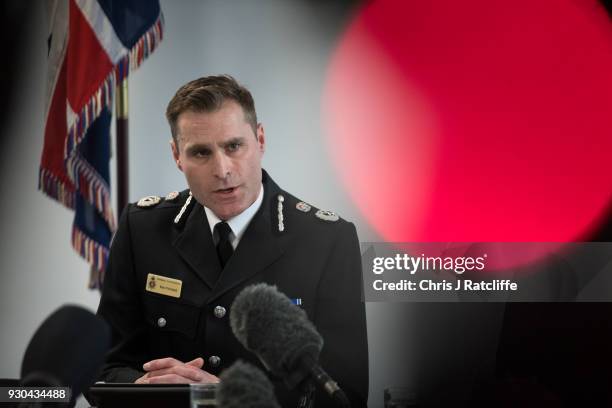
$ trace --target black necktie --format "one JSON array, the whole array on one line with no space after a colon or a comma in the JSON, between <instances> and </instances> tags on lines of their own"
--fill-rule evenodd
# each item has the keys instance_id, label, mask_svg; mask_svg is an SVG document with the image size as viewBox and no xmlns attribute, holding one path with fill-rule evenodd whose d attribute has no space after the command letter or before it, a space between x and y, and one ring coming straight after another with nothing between
<instances>
[{"instance_id":1,"label":"black necktie","mask_svg":"<svg viewBox=\"0 0 612 408\"><path fill-rule=\"evenodd\" d=\"M226 222L218 222L214 228L219 236L219 240L216 247L217 254L219 258L222 269L224 268L227 262L233 253L233 248L230 239L231 228L229 226Z\"/></svg>"}]
</instances>

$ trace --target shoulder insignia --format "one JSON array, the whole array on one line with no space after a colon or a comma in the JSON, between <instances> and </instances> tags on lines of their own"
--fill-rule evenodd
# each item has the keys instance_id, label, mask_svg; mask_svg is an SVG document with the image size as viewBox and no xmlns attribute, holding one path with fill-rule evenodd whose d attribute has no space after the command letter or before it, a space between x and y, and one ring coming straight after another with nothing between
<instances>
[{"instance_id":1,"label":"shoulder insignia","mask_svg":"<svg viewBox=\"0 0 612 408\"><path fill-rule=\"evenodd\" d=\"M322 210L318 210L315 214L316 217L325 221L334 222L338 221L339 220L339 216L335 213L331 211Z\"/></svg>"},{"instance_id":2,"label":"shoulder insignia","mask_svg":"<svg viewBox=\"0 0 612 408\"><path fill-rule=\"evenodd\" d=\"M296 204L296 209L298 210L306 213L309 212L312 208L310 205L302 201L301 201Z\"/></svg>"},{"instance_id":3,"label":"shoulder insignia","mask_svg":"<svg viewBox=\"0 0 612 408\"><path fill-rule=\"evenodd\" d=\"M158 196L148 196L143 198L142 198L137 202L137 206L142 208L156 206L161 200L162 199Z\"/></svg>"},{"instance_id":4,"label":"shoulder insignia","mask_svg":"<svg viewBox=\"0 0 612 408\"><path fill-rule=\"evenodd\" d=\"M168 201L172 201L176 200L179 195L179 192L177 191L172 191L165 196L165 200Z\"/></svg>"}]
</instances>

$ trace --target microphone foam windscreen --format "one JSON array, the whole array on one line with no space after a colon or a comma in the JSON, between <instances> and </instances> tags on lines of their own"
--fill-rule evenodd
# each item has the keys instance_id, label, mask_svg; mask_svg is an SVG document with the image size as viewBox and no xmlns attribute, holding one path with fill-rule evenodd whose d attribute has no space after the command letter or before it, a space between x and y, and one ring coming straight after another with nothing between
<instances>
[{"instance_id":1,"label":"microphone foam windscreen","mask_svg":"<svg viewBox=\"0 0 612 408\"><path fill-rule=\"evenodd\" d=\"M93 383L110 345L110 329L104 321L90 312L78 306L68 305L61 307L49 316L36 331L27 347L23 360L21 370L21 383L25 386L31 385L50 386L66 386L71 387L73 398L82 392L84 388Z\"/></svg>"},{"instance_id":2,"label":"microphone foam windscreen","mask_svg":"<svg viewBox=\"0 0 612 408\"><path fill-rule=\"evenodd\" d=\"M273 387L266 375L260 370L252 365L239 360L230 367L222 372L220 376L221 381L218 387L216 395L217 405L220 408L281 408L275 397Z\"/></svg>"},{"instance_id":3,"label":"microphone foam windscreen","mask_svg":"<svg viewBox=\"0 0 612 408\"><path fill-rule=\"evenodd\" d=\"M272 372L283 377L289 375L297 363L298 359L307 355L317 362L324 341L312 323L308 319L306 312L294 305L288 297L277 290L276 286L271 286L263 283L246 287L236 298L231 308L230 317L230 324L234 334L242 345L249 350L256 353L265 366Z\"/></svg>"}]
</instances>

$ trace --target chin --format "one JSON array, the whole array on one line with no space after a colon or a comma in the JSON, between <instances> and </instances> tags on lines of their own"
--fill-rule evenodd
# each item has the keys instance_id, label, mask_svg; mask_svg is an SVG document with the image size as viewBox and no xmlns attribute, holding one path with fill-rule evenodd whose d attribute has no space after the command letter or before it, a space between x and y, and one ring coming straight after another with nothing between
<instances>
[{"instance_id":1,"label":"chin","mask_svg":"<svg viewBox=\"0 0 612 408\"><path fill-rule=\"evenodd\" d=\"M243 210L235 208L231 208L233 209L226 209L218 211L213 210L218 217L224 220L227 220L236 216L240 214Z\"/></svg>"}]
</instances>

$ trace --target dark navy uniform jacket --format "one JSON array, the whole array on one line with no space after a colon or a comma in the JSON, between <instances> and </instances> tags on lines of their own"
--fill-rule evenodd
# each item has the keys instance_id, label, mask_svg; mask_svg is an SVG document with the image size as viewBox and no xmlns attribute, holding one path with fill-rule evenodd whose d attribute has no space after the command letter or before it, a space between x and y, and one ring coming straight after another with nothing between
<instances>
[{"instance_id":1,"label":"dark navy uniform jacket","mask_svg":"<svg viewBox=\"0 0 612 408\"><path fill-rule=\"evenodd\" d=\"M112 326L113 346L102 372L101 380L108 382L132 382L143 375L142 364L153 359L173 357L185 362L203 356L205 370L217 376L238 358L258 364L256 356L244 348L233 335L229 323L230 308L235 297L245 286L259 282L273 284L291 299L301 299L301 305L324 339L320 360L321 365L348 395L353 407L366 406L368 387L368 363L365 310L361 297L362 289L360 249L354 225L344 220L326 221L315 216L316 207L306 213L297 209L298 199L280 189L264 170L263 174L264 196L262 205L249 224L234 253L222 272L203 206L194 200L177 223L173 222L189 196L188 191L182 192L177 199L145 208L130 204L123 212L118 230L113 241L98 313ZM182 287L179 299L145 290L148 273L180 280ZM299 393L287 391L281 381L274 381L279 401L283 407L295 406ZM283 214L284 231L278 231L278 194L284 195ZM316 395L316 406L332 405L326 396ZM214 311L218 305L228 311L222 316Z\"/></svg>"}]
</instances>

